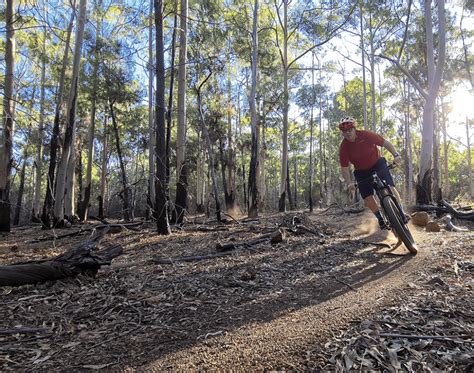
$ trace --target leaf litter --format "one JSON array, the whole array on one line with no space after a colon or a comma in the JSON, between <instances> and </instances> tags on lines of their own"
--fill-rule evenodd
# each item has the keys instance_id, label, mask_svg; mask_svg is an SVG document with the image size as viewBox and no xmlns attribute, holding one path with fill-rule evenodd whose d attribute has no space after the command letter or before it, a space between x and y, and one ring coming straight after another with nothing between
<instances>
[{"instance_id":1,"label":"leaf litter","mask_svg":"<svg viewBox=\"0 0 474 373\"><path fill-rule=\"evenodd\" d=\"M101 269L95 278L84 276L40 284L0 289L2 329L20 331L15 333L0 334L0 366L2 370L111 369L142 366L168 353L227 335L243 326L256 322L268 322L286 313L322 302L335 295L358 290L357 277L375 266L391 266L399 258L381 255L376 245L354 239L334 224L328 226L325 215L318 219L303 213L293 214L277 214L258 219L234 221L224 225L202 221L188 226L168 237L155 236L153 225L138 232L126 231L105 240L124 246L125 253L113 261L111 267ZM412 292L418 292L419 302L406 303L386 310L379 320L366 321L345 331L316 357L310 355L311 364L331 370L373 369L391 371L404 370L464 368L470 366L472 345L472 316L468 294L472 297L472 259L463 250L470 245L462 242L467 233L456 233L457 241L440 236L433 236L457 246L457 250L445 252L438 246L440 260L436 274L420 271L418 280L406 288ZM80 235L52 243L30 240L38 236L37 229L23 229L0 244L0 260L4 265L18 261L17 256L38 259L55 256L86 237ZM213 257L218 243L255 242L251 245L243 245L224 257ZM267 240L254 239L278 229L286 231L287 235L283 242L273 244ZM156 264L156 257L175 259L195 255L211 258L193 262L172 261L168 264ZM382 336L387 333L409 335L450 335L448 339L419 339ZM287 366L302 367L303 362ZM267 360L272 360L270 345Z\"/></svg>"}]
</instances>

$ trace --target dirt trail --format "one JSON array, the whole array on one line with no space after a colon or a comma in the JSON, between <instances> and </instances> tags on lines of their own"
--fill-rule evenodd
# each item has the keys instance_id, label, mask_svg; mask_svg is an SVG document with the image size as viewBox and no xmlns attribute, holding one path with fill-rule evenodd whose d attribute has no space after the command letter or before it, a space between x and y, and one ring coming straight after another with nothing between
<instances>
[{"instance_id":1,"label":"dirt trail","mask_svg":"<svg viewBox=\"0 0 474 373\"><path fill-rule=\"evenodd\" d=\"M379 230L370 214L342 215L329 211L312 214L302 213L274 214L251 222L235 221L221 230L200 232L200 225L191 225L166 237L155 235L153 226L145 227L139 232L127 231L108 237L103 245L122 244L125 253L113 261L112 266L101 269L96 278L81 276L52 283L0 289L2 328L37 328L43 330L35 334L0 334L0 369L5 370L57 370L106 369L131 371L194 370L212 369L245 371L290 369L305 370L324 366L327 356L325 344L362 320L377 319L384 310L416 298L416 285L427 281L441 271L452 268L453 261L463 262L464 268L471 268L473 233L429 233L413 228L419 247L419 255L413 256L402 246L393 251L385 245L396 241L389 232ZM86 238L87 232L72 238L38 242L39 227L17 228L0 242L0 264L53 257ZM235 250L231 255L193 262L179 262L180 257L215 254L217 243L244 242L297 221L307 227L300 231L289 228L287 241L273 245L268 242ZM175 258L172 264L158 264L157 258ZM445 258L441 268L439 258Z\"/></svg>"},{"instance_id":2,"label":"dirt trail","mask_svg":"<svg viewBox=\"0 0 474 373\"><path fill-rule=\"evenodd\" d=\"M330 298L319 292L313 294L315 304L286 313L275 319L267 322L257 322L243 326L233 331L227 332L216 329L214 333L209 333L191 347L164 355L145 367L160 370L168 368L185 369L234 369L246 371L256 369L311 369L325 341L353 322L376 316L378 312L408 297L410 292L409 283L416 280L418 270L431 265L432 241L424 243L427 234L413 228L419 247L419 254L413 258L402 245L388 255L400 256L400 261L380 269L375 265L361 275L353 277L350 283L335 278L350 290ZM350 234L350 239L361 239L368 242L395 244L396 240L391 233L380 231L369 213L361 216L346 217L330 224ZM391 251L387 248L376 250L382 255ZM329 287L322 290L330 294L334 289Z\"/></svg>"}]
</instances>

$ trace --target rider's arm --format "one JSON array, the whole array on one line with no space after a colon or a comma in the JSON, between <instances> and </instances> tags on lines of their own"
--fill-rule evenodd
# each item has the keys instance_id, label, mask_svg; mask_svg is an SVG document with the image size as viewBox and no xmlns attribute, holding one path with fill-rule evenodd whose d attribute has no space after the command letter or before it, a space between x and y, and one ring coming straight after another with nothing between
<instances>
[{"instance_id":1,"label":"rider's arm","mask_svg":"<svg viewBox=\"0 0 474 373\"><path fill-rule=\"evenodd\" d=\"M341 175L343 178L346 184L347 185L351 184L351 179L349 167L341 167Z\"/></svg>"},{"instance_id":2,"label":"rider's arm","mask_svg":"<svg viewBox=\"0 0 474 373\"><path fill-rule=\"evenodd\" d=\"M396 150L394 146L389 141L385 140L384 139L383 147L389 151L393 156L395 158L399 156L399 154Z\"/></svg>"}]
</instances>

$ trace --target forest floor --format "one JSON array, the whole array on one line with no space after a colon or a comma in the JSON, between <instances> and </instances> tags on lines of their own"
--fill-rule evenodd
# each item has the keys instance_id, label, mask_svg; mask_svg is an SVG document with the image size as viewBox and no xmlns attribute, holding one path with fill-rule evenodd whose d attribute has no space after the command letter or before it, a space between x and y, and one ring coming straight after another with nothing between
<instances>
[{"instance_id":1,"label":"forest floor","mask_svg":"<svg viewBox=\"0 0 474 373\"><path fill-rule=\"evenodd\" d=\"M128 230L104 238L101 247L120 243L125 251L108 266L102 267L95 278L84 276L40 284L0 288L0 370L123 370L127 371L200 370L338 370L369 369L391 371L449 370L468 371L473 369L473 260L474 234L470 232L447 232L429 233L418 227L412 227L419 247L419 255L411 256L403 245L394 250L388 246L397 242L391 233L379 230L369 213L345 214L333 209L311 213L300 212L268 215L255 220L230 220L224 225L211 224L199 216L167 237L157 236L151 223L144 223L138 231ZM91 224L54 231L58 238L50 239L53 232L41 230L39 226L18 227L0 237L0 265L52 258L90 236ZM286 234L282 242L271 243L269 235L279 229ZM234 249L223 253L216 250L229 244L235 244ZM62 234L78 231L76 236L60 238Z\"/></svg>"}]
</instances>

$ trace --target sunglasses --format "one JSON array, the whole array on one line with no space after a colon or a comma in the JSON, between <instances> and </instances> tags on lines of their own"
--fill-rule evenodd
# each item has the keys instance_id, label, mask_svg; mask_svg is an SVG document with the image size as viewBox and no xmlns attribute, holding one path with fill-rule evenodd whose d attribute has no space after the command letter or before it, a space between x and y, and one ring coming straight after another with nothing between
<instances>
[{"instance_id":1,"label":"sunglasses","mask_svg":"<svg viewBox=\"0 0 474 373\"><path fill-rule=\"evenodd\" d=\"M344 133L348 133L352 131L353 129L354 128L350 128L346 129L341 129L341 132Z\"/></svg>"}]
</instances>

